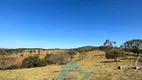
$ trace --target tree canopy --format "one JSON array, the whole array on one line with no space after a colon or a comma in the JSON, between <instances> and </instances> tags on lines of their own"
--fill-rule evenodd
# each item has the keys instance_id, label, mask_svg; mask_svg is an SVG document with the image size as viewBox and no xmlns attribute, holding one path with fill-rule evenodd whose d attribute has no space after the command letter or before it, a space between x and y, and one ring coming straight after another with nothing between
<instances>
[{"instance_id":1,"label":"tree canopy","mask_svg":"<svg viewBox=\"0 0 142 80\"><path fill-rule=\"evenodd\" d=\"M135 53L139 54L140 52L141 49L142 51L142 39L133 39L135 40L130 40L125 42L123 46L124 48L129 49L130 49Z\"/></svg>"},{"instance_id":2,"label":"tree canopy","mask_svg":"<svg viewBox=\"0 0 142 80\"><path fill-rule=\"evenodd\" d=\"M112 47L114 46L112 45L117 43L114 41L107 40L104 42L104 46L107 46Z\"/></svg>"}]
</instances>

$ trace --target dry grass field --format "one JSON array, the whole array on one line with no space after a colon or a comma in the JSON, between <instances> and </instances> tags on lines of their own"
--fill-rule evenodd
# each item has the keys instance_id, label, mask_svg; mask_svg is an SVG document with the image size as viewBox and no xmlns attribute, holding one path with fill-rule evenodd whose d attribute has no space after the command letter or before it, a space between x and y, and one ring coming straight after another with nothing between
<instances>
[{"instance_id":1,"label":"dry grass field","mask_svg":"<svg viewBox=\"0 0 142 80\"><path fill-rule=\"evenodd\" d=\"M87 52L86 55L83 55L77 54L73 60L74 61L75 61L87 72L85 73L90 72L92 71L93 73L89 78L88 80L142 80L142 70L119 70L116 68L120 65L133 65L136 57L132 56L129 56L125 59L120 62L113 62L113 60L107 60L107 62L105 62L106 60L103 51L90 51L92 52ZM62 72L61 65L48 65L44 67L33 68L25 69L10 70L6 70L0 71L0 80L52 80L56 79L57 76ZM69 74L77 77L77 80L81 80L81 77L84 75L77 73L79 72L74 71Z\"/></svg>"},{"instance_id":2,"label":"dry grass field","mask_svg":"<svg viewBox=\"0 0 142 80\"><path fill-rule=\"evenodd\" d=\"M63 50L44 50L46 51L41 50L39 54L37 49L34 53L33 51L31 54L29 50L25 50L24 52L16 54L12 54L7 56L5 61L6 65L19 64L21 64L23 60L29 56L39 55L39 56L42 60L46 55L47 54L52 54L61 53L65 51ZM0 63L1 65L1 61L2 57L0 54ZM24 56L19 56L22 54Z\"/></svg>"}]
</instances>

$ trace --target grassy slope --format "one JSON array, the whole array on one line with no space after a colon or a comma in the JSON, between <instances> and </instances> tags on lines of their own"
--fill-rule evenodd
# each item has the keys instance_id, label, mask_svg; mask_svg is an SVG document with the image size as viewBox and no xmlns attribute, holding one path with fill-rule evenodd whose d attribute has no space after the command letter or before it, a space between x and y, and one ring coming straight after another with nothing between
<instances>
[{"instance_id":1,"label":"grassy slope","mask_svg":"<svg viewBox=\"0 0 142 80\"><path fill-rule=\"evenodd\" d=\"M117 70L117 66L120 65L133 65L134 61L130 58L134 58L131 56L129 56L129 60L123 60L120 62L112 62L104 63L105 59L104 56L104 52L102 51L90 51L92 52L88 52L86 56L84 56L82 60L79 60L79 58L80 54L77 55L73 60L78 62L81 66L87 72L93 71L94 72L89 78L89 80L142 80L142 71L128 70ZM50 80L54 79L60 74L61 70L61 66L57 65L52 65L48 66L39 68L21 69L17 70L12 70L0 71L0 80ZM76 80L80 80L80 77L84 76L80 74L75 71L74 71L68 75L75 75L79 78Z\"/></svg>"},{"instance_id":2,"label":"grassy slope","mask_svg":"<svg viewBox=\"0 0 142 80\"><path fill-rule=\"evenodd\" d=\"M25 50L25 51L21 53L8 55L6 58L6 61L5 61L7 65L17 64L21 64L24 59L29 56L36 55L40 55L38 56L42 59L46 56L47 52L48 54L53 53L51 54L61 53L65 51L63 50L47 50L43 51L41 50L39 54L37 49L36 52L34 52L30 53L29 50ZM3 61L1 60L2 58L2 57L0 54L0 65ZM23 54L23 56L19 56L22 54Z\"/></svg>"}]
</instances>

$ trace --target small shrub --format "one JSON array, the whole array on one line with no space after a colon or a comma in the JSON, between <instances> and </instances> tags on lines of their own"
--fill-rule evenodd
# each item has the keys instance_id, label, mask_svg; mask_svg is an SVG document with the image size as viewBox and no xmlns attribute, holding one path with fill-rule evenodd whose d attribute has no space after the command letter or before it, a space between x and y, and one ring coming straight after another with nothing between
<instances>
[{"instance_id":1,"label":"small shrub","mask_svg":"<svg viewBox=\"0 0 142 80\"><path fill-rule=\"evenodd\" d=\"M42 51L38 50L38 54L40 54L40 52Z\"/></svg>"},{"instance_id":2,"label":"small shrub","mask_svg":"<svg viewBox=\"0 0 142 80\"><path fill-rule=\"evenodd\" d=\"M24 68L39 67L42 66L42 62L39 58L39 56L31 56L23 60L21 67Z\"/></svg>"},{"instance_id":3,"label":"small shrub","mask_svg":"<svg viewBox=\"0 0 142 80\"><path fill-rule=\"evenodd\" d=\"M72 50L67 50L69 51L65 52L71 56L71 59L74 58L77 53L76 51Z\"/></svg>"},{"instance_id":4,"label":"small shrub","mask_svg":"<svg viewBox=\"0 0 142 80\"><path fill-rule=\"evenodd\" d=\"M33 53L33 50L28 51L31 53Z\"/></svg>"},{"instance_id":5,"label":"small shrub","mask_svg":"<svg viewBox=\"0 0 142 80\"><path fill-rule=\"evenodd\" d=\"M57 54L47 54L45 58L44 57L44 61L47 63L45 64L67 64L69 61L71 56L68 54L64 53L61 53Z\"/></svg>"},{"instance_id":6,"label":"small shrub","mask_svg":"<svg viewBox=\"0 0 142 80\"><path fill-rule=\"evenodd\" d=\"M23 54L20 54L20 57L23 57Z\"/></svg>"},{"instance_id":7,"label":"small shrub","mask_svg":"<svg viewBox=\"0 0 142 80\"><path fill-rule=\"evenodd\" d=\"M36 50L34 50L34 53L36 53Z\"/></svg>"},{"instance_id":8,"label":"small shrub","mask_svg":"<svg viewBox=\"0 0 142 80\"><path fill-rule=\"evenodd\" d=\"M106 51L106 58L109 59L115 59L113 60L118 61L118 58L123 57L124 54L122 50L116 49L113 49Z\"/></svg>"},{"instance_id":9,"label":"small shrub","mask_svg":"<svg viewBox=\"0 0 142 80\"><path fill-rule=\"evenodd\" d=\"M63 53L61 53L56 56L60 56L57 58L57 60L56 64L67 64L70 60L71 56L69 54Z\"/></svg>"},{"instance_id":10,"label":"small shrub","mask_svg":"<svg viewBox=\"0 0 142 80\"><path fill-rule=\"evenodd\" d=\"M51 60L51 56L53 56L53 54L49 54L47 53L43 61L44 61L45 64L53 64L53 61Z\"/></svg>"}]
</instances>

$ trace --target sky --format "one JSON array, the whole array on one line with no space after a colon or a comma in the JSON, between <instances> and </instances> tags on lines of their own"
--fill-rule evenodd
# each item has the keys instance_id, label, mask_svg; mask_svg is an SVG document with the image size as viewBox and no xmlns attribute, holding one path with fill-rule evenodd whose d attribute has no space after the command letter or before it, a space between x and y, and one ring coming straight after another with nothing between
<instances>
[{"instance_id":1,"label":"sky","mask_svg":"<svg viewBox=\"0 0 142 80\"><path fill-rule=\"evenodd\" d=\"M84 46L102 46L106 39L108 39L114 41L116 41L117 45L118 46L124 43L125 41L133 39L142 39L142 0L0 0L0 47L3 48L58 48L74 48Z\"/></svg>"}]
</instances>

